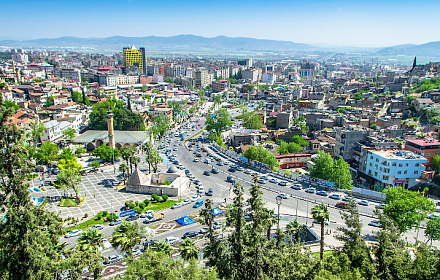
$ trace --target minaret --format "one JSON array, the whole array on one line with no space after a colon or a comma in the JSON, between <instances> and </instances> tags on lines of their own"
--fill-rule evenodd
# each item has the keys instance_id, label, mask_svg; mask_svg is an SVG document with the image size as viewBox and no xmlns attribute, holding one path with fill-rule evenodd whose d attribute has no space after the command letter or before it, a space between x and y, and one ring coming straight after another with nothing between
<instances>
[{"instance_id":1,"label":"minaret","mask_svg":"<svg viewBox=\"0 0 440 280\"><path fill-rule=\"evenodd\" d=\"M109 139L109 147L110 147L115 150L114 128L113 130L113 115L111 111L109 109L107 116L108 131Z\"/></svg>"}]
</instances>

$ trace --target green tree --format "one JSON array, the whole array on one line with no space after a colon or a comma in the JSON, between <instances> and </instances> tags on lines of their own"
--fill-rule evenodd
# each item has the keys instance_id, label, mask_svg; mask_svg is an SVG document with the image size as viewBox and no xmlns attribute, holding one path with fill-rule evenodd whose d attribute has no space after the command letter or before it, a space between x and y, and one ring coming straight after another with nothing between
<instances>
[{"instance_id":1,"label":"green tree","mask_svg":"<svg viewBox=\"0 0 440 280\"><path fill-rule=\"evenodd\" d=\"M54 105L54 98L53 96L49 96L49 98L48 96L44 104L44 107L49 107Z\"/></svg>"},{"instance_id":2,"label":"green tree","mask_svg":"<svg viewBox=\"0 0 440 280\"><path fill-rule=\"evenodd\" d=\"M99 161L95 161L97 160L93 161L90 163L90 167L91 167L94 169L92 170L96 172L100 166L100 165Z\"/></svg>"},{"instance_id":3,"label":"green tree","mask_svg":"<svg viewBox=\"0 0 440 280\"><path fill-rule=\"evenodd\" d=\"M333 164L333 170L332 175L330 181L334 182L336 187L338 187L342 189L346 189L350 190L352 188L353 182L350 170L350 166L349 165L344 159L340 158L339 159L334 161Z\"/></svg>"},{"instance_id":4,"label":"green tree","mask_svg":"<svg viewBox=\"0 0 440 280\"><path fill-rule=\"evenodd\" d=\"M122 163L119 166L118 170L123 173L124 183L125 184L126 177L125 174L126 174L128 170L128 166L126 164Z\"/></svg>"},{"instance_id":5,"label":"green tree","mask_svg":"<svg viewBox=\"0 0 440 280\"><path fill-rule=\"evenodd\" d=\"M377 130L377 123L376 125L375 123L371 125L370 128L374 130Z\"/></svg>"},{"instance_id":6,"label":"green tree","mask_svg":"<svg viewBox=\"0 0 440 280\"><path fill-rule=\"evenodd\" d=\"M354 95L354 99L358 101L364 100L363 99L363 94L359 92L360 93L355 93Z\"/></svg>"},{"instance_id":7,"label":"green tree","mask_svg":"<svg viewBox=\"0 0 440 280\"><path fill-rule=\"evenodd\" d=\"M143 84L141 88L142 93L143 92L146 92L148 90L148 86L145 84Z\"/></svg>"},{"instance_id":8,"label":"green tree","mask_svg":"<svg viewBox=\"0 0 440 280\"><path fill-rule=\"evenodd\" d=\"M133 173L132 172L132 166L131 159L135 154L136 152L132 147L126 146L121 149L121 156L126 162L127 166L129 166L129 174Z\"/></svg>"},{"instance_id":9,"label":"green tree","mask_svg":"<svg viewBox=\"0 0 440 280\"><path fill-rule=\"evenodd\" d=\"M273 154L266 150L261 146L249 146L242 155L250 160L254 160L263 163L267 164L273 167L274 166L278 167L279 165L278 161L277 161L275 156Z\"/></svg>"},{"instance_id":10,"label":"green tree","mask_svg":"<svg viewBox=\"0 0 440 280\"><path fill-rule=\"evenodd\" d=\"M333 178L333 160L330 155L330 154L319 151L316 159L313 166L310 171L310 176L313 178L318 178L326 180L332 180Z\"/></svg>"},{"instance_id":11,"label":"green tree","mask_svg":"<svg viewBox=\"0 0 440 280\"><path fill-rule=\"evenodd\" d=\"M79 184L80 183L82 179L80 174L74 170L72 169L67 169L65 170L60 170L60 171L57 176L57 183L61 185L63 188L68 189L72 188L76 195L76 197L78 197L80 189Z\"/></svg>"},{"instance_id":12,"label":"green tree","mask_svg":"<svg viewBox=\"0 0 440 280\"><path fill-rule=\"evenodd\" d=\"M78 147L75 151L75 155L78 157L82 157L80 156L88 151L83 147Z\"/></svg>"},{"instance_id":13,"label":"green tree","mask_svg":"<svg viewBox=\"0 0 440 280\"><path fill-rule=\"evenodd\" d=\"M174 84L174 80L171 78L169 77L165 79L164 82L172 84Z\"/></svg>"},{"instance_id":14,"label":"green tree","mask_svg":"<svg viewBox=\"0 0 440 280\"><path fill-rule=\"evenodd\" d=\"M130 256L132 255L132 249L144 239L145 239L146 235L145 226L140 226L138 222L131 222L125 221L118 226L112 234L111 243L114 248L119 248L124 251Z\"/></svg>"},{"instance_id":15,"label":"green tree","mask_svg":"<svg viewBox=\"0 0 440 280\"><path fill-rule=\"evenodd\" d=\"M432 164L433 170L434 170L438 173L440 173L440 156L434 156L432 159Z\"/></svg>"},{"instance_id":16,"label":"green tree","mask_svg":"<svg viewBox=\"0 0 440 280\"><path fill-rule=\"evenodd\" d=\"M71 142L75 137L77 133L75 129L71 128L68 128L64 130L63 129L62 134L64 138L65 139Z\"/></svg>"},{"instance_id":17,"label":"green tree","mask_svg":"<svg viewBox=\"0 0 440 280\"><path fill-rule=\"evenodd\" d=\"M5 108L8 109L8 108L12 108L14 113L20 108L18 104L15 103L15 101L5 100L4 103Z\"/></svg>"},{"instance_id":18,"label":"green tree","mask_svg":"<svg viewBox=\"0 0 440 280\"><path fill-rule=\"evenodd\" d=\"M321 230L320 251L320 258L322 261L323 257L324 248L324 244L325 230L324 232L325 225L325 221L329 221L329 212L327 206L324 204L314 206L311 210L311 214L312 214L314 220L320 224Z\"/></svg>"},{"instance_id":19,"label":"green tree","mask_svg":"<svg viewBox=\"0 0 440 280\"><path fill-rule=\"evenodd\" d=\"M174 251L173 247L168 243L162 240L158 240L160 241L155 242L151 247L152 250L163 253L171 257Z\"/></svg>"},{"instance_id":20,"label":"green tree","mask_svg":"<svg viewBox=\"0 0 440 280\"><path fill-rule=\"evenodd\" d=\"M295 143L303 147L308 147L310 144L310 142L302 137L303 136L295 135L291 137L290 141Z\"/></svg>"},{"instance_id":21,"label":"green tree","mask_svg":"<svg viewBox=\"0 0 440 280\"><path fill-rule=\"evenodd\" d=\"M263 127L263 122L262 117L261 115L256 113L257 112L251 112L251 113L243 115L243 127L249 129L259 129Z\"/></svg>"},{"instance_id":22,"label":"green tree","mask_svg":"<svg viewBox=\"0 0 440 280\"><path fill-rule=\"evenodd\" d=\"M386 197L385 206L382 212L393 221L400 232L403 233L415 226L419 226L420 222L424 220L428 214L433 212L435 208L434 203L428 198L417 192L407 190L402 187L395 187L384 190Z\"/></svg>"},{"instance_id":23,"label":"green tree","mask_svg":"<svg viewBox=\"0 0 440 280\"><path fill-rule=\"evenodd\" d=\"M197 259L199 255L199 249L195 244L194 240L190 239L191 238L187 238L180 244L179 245L179 251L181 256L184 261L188 261L192 259Z\"/></svg>"},{"instance_id":24,"label":"green tree","mask_svg":"<svg viewBox=\"0 0 440 280\"><path fill-rule=\"evenodd\" d=\"M161 139L167 132L171 126L170 125L170 121L167 117L167 116L163 114L160 114L155 117L152 118L153 124L153 125L151 128L152 133L157 136L159 136L159 139Z\"/></svg>"},{"instance_id":25,"label":"green tree","mask_svg":"<svg viewBox=\"0 0 440 280\"><path fill-rule=\"evenodd\" d=\"M221 133L222 132L228 129L232 126L233 123L230 118L228 111L224 108L220 108L219 110L214 113L212 113L208 112L206 119L206 127L207 131L209 131L212 136L220 135Z\"/></svg>"},{"instance_id":26,"label":"green tree","mask_svg":"<svg viewBox=\"0 0 440 280\"><path fill-rule=\"evenodd\" d=\"M86 250L94 250L98 251L99 246L102 246L103 241L102 240L106 238L106 237L103 232L97 229L91 228L81 234L77 241L78 246L80 246L81 250L85 251Z\"/></svg>"},{"instance_id":27,"label":"green tree","mask_svg":"<svg viewBox=\"0 0 440 280\"><path fill-rule=\"evenodd\" d=\"M431 246L433 240L440 240L440 219L436 218L432 218L428 220L425 232L425 236L431 241Z\"/></svg>"},{"instance_id":28,"label":"green tree","mask_svg":"<svg viewBox=\"0 0 440 280\"><path fill-rule=\"evenodd\" d=\"M101 145L101 146L96 148L93 152L93 155L105 161L112 161L113 159L113 150L114 152L114 158L115 160L121 156L121 153L119 149L115 148L116 149L111 149L109 146L105 145Z\"/></svg>"},{"instance_id":29,"label":"green tree","mask_svg":"<svg viewBox=\"0 0 440 280\"><path fill-rule=\"evenodd\" d=\"M49 165L53 164L58 158L58 149L57 145L49 141L44 141L40 146L37 151L36 157L37 157L38 162Z\"/></svg>"},{"instance_id":30,"label":"green tree","mask_svg":"<svg viewBox=\"0 0 440 280\"><path fill-rule=\"evenodd\" d=\"M36 120L30 123L30 137L32 140L34 144L36 144L40 142L41 136L43 136L45 132L46 128L44 124L43 123Z\"/></svg>"}]
</instances>

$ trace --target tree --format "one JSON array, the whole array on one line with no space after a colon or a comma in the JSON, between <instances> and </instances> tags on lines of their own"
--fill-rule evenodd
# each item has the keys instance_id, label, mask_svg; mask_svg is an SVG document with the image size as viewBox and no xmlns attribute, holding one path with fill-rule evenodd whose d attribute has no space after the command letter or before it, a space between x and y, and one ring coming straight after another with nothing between
<instances>
[{"instance_id":1,"label":"tree","mask_svg":"<svg viewBox=\"0 0 440 280\"><path fill-rule=\"evenodd\" d=\"M6 109L11 108L13 109L14 113L20 108L18 104L15 103L15 101L5 100L4 103L4 105Z\"/></svg>"},{"instance_id":2,"label":"tree","mask_svg":"<svg viewBox=\"0 0 440 280\"><path fill-rule=\"evenodd\" d=\"M75 137L77 133L76 130L70 127L71 128L68 128L62 131L62 132L64 139L65 139L71 142Z\"/></svg>"},{"instance_id":3,"label":"tree","mask_svg":"<svg viewBox=\"0 0 440 280\"><path fill-rule=\"evenodd\" d=\"M171 78L169 77L165 79L164 82L172 84L174 84L174 80Z\"/></svg>"},{"instance_id":4,"label":"tree","mask_svg":"<svg viewBox=\"0 0 440 280\"><path fill-rule=\"evenodd\" d=\"M340 158L339 159L333 162L333 170L332 175L330 181L334 182L336 187L338 187L342 189L351 189L353 184L352 175L351 177L350 166L344 159Z\"/></svg>"},{"instance_id":5,"label":"tree","mask_svg":"<svg viewBox=\"0 0 440 280\"><path fill-rule=\"evenodd\" d=\"M310 142L302 137L303 136L295 135L291 137L290 141L300 145L300 146L304 147L308 147L310 144Z\"/></svg>"},{"instance_id":6,"label":"tree","mask_svg":"<svg viewBox=\"0 0 440 280\"><path fill-rule=\"evenodd\" d=\"M114 154L114 158L115 160L121 156L121 153L119 149L115 148L116 149L111 149L110 147L106 145L103 145L97 148L93 151L93 155L105 161L112 161L113 159L113 152Z\"/></svg>"},{"instance_id":7,"label":"tree","mask_svg":"<svg viewBox=\"0 0 440 280\"><path fill-rule=\"evenodd\" d=\"M273 167L274 166L279 166L279 164L276 158L273 154L266 150L261 146L249 146L243 154L243 156L249 159L250 160L254 160L259 162L264 163Z\"/></svg>"},{"instance_id":8,"label":"tree","mask_svg":"<svg viewBox=\"0 0 440 280\"><path fill-rule=\"evenodd\" d=\"M153 134L159 136L159 140L160 139L166 134L170 127L170 121L167 117L167 116L163 114L160 114L153 118L152 117L153 125L151 128L151 132L152 130Z\"/></svg>"},{"instance_id":9,"label":"tree","mask_svg":"<svg viewBox=\"0 0 440 280\"><path fill-rule=\"evenodd\" d=\"M311 213L313 217L313 218L316 222L320 223L321 229L320 251L320 257L321 261L323 259L324 245L324 238L325 234L324 230L325 226L325 221L329 220L329 212L327 206L324 204L314 206L311 210Z\"/></svg>"},{"instance_id":10,"label":"tree","mask_svg":"<svg viewBox=\"0 0 440 280\"><path fill-rule=\"evenodd\" d=\"M310 171L310 176L313 178L318 178L334 182L337 187L339 186L343 189L351 189L353 183L348 163L341 159L334 161L329 154L319 151L318 156L315 161L313 166Z\"/></svg>"},{"instance_id":11,"label":"tree","mask_svg":"<svg viewBox=\"0 0 440 280\"><path fill-rule=\"evenodd\" d=\"M99 161L95 161L97 160L93 161L90 163L90 167L91 167L94 169L92 170L96 172L100 166L100 165Z\"/></svg>"},{"instance_id":12,"label":"tree","mask_svg":"<svg viewBox=\"0 0 440 280\"><path fill-rule=\"evenodd\" d=\"M145 226L140 226L137 221L133 222L124 221L123 223L118 226L112 234L111 243L114 248L119 248L124 251L130 256L132 255L132 249L143 240L146 236Z\"/></svg>"},{"instance_id":13,"label":"tree","mask_svg":"<svg viewBox=\"0 0 440 280\"><path fill-rule=\"evenodd\" d=\"M195 243L192 239L188 238L186 238L179 246L179 251L181 256L184 261L188 261L192 259L197 259L199 255L199 249L195 244Z\"/></svg>"},{"instance_id":14,"label":"tree","mask_svg":"<svg viewBox=\"0 0 440 280\"><path fill-rule=\"evenodd\" d=\"M60 170L60 171L57 176L57 183L61 185L63 188L67 189L72 188L75 193L77 198L78 198L79 193L80 189L79 184L82 180L81 175L74 170L72 169L67 169L65 170Z\"/></svg>"},{"instance_id":15,"label":"tree","mask_svg":"<svg viewBox=\"0 0 440 280\"><path fill-rule=\"evenodd\" d=\"M359 101L363 100L363 94L359 92L360 93L355 93L354 98L355 100Z\"/></svg>"},{"instance_id":16,"label":"tree","mask_svg":"<svg viewBox=\"0 0 440 280\"><path fill-rule=\"evenodd\" d=\"M259 129L263 127L263 122L262 117L261 115L256 113L257 112L251 112L251 113L243 115L243 127L249 129Z\"/></svg>"},{"instance_id":17,"label":"tree","mask_svg":"<svg viewBox=\"0 0 440 280\"><path fill-rule=\"evenodd\" d=\"M431 247L432 245L432 241L435 240L440 240L440 219L436 218L432 218L428 220L425 232L425 236L431 241Z\"/></svg>"},{"instance_id":18,"label":"tree","mask_svg":"<svg viewBox=\"0 0 440 280\"><path fill-rule=\"evenodd\" d=\"M34 121L30 123L30 130L31 128L30 137L35 145L36 144L40 142L41 136L43 136L46 129L45 125L41 122L37 121Z\"/></svg>"},{"instance_id":19,"label":"tree","mask_svg":"<svg viewBox=\"0 0 440 280\"><path fill-rule=\"evenodd\" d=\"M131 159L135 154L136 152L132 147L126 146L121 149L121 156L126 162L127 166L129 166L129 172L131 175L132 171L132 166Z\"/></svg>"},{"instance_id":20,"label":"tree","mask_svg":"<svg viewBox=\"0 0 440 280\"><path fill-rule=\"evenodd\" d=\"M146 92L148 90L148 86L145 84L143 84L141 88L142 93L143 92Z\"/></svg>"},{"instance_id":21,"label":"tree","mask_svg":"<svg viewBox=\"0 0 440 280\"><path fill-rule=\"evenodd\" d=\"M135 170L140 162L140 158L136 156L134 156L130 158L131 165L132 163L135 167Z\"/></svg>"},{"instance_id":22,"label":"tree","mask_svg":"<svg viewBox=\"0 0 440 280\"><path fill-rule=\"evenodd\" d=\"M124 183L125 184L126 177L125 175L128 170L128 166L126 164L122 163L119 166L118 170L123 173Z\"/></svg>"},{"instance_id":23,"label":"tree","mask_svg":"<svg viewBox=\"0 0 440 280\"><path fill-rule=\"evenodd\" d=\"M44 107L49 107L54 105L54 98L53 96L49 96L49 98L48 96L45 102Z\"/></svg>"},{"instance_id":24,"label":"tree","mask_svg":"<svg viewBox=\"0 0 440 280\"><path fill-rule=\"evenodd\" d=\"M300 239L300 234L301 226L299 222L295 219L295 220L290 222L287 224L285 229L289 237L289 241L290 243L293 239L295 242L295 243L299 243Z\"/></svg>"},{"instance_id":25,"label":"tree","mask_svg":"<svg viewBox=\"0 0 440 280\"><path fill-rule=\"evenodd\" d=\"M440 156L434 156L432 159L432 164L433 170L434 170L438 173L440 173Z\"/></svg>"},{"instance_id":26,"label":"tree","mask_svg":"<svg viewBox=\"0 0 440 280\"><path fill-rule=\"evenodd\" d=\"M162 240L160 240L156 242L151 246L151 249L157 252L161 252L169 256L173 256L172 255L174 251L173 247L168 243Z\"/></svg>"},{"instance_id":27,"label":"tree","mask_svg":"<svg viewBox=\"0 0 440 280\"><path fill-rule=\"evenodd\" d=\"M94 250L98 251L99 246L103 245L102 244L102 240L106 238L103 232L97 229L91 228L86 231L82 233L81 234L77 241L78 246L84 251L87 250Z\"/></svg>"},{"instance_id":28,"label":"tree","mask_svg":"<svg viewBox=\"0 0 440 280\"><path fill-rule=\"evenodd\" d=\"M139 130L144 132L145 128L144 121L141 115L133 112L125 108L123 102L113 98L96 104L92 106L92 111L89 116L89 129L100 130L107 130L107 116L109 109L114 115L113 117L114 121L114 129L116 130L135 131Z\"/></svg>"},{"instance_id":29,"label":"tree","mask_svg":"<svg viewBox=\"0 0 440 280\"><path fill-rule=\"evenodd\" d=\"M433 212L435 208L435 204L429 199L418 192L415 192L407 190L402 187L395 187L384 190L386 197L385 206L383 210L384 215L390 218L395 224L400 232L403 233L415 226L419 226L420 222L425 219L427 215Z\"/></svg>"},{"instance_id":30,"label":"tree","mask_svg":"<svg viewBox=\"0 0 440 280\"><path fill-rule=\"evenodd\" d=\"M300 145L294 142L286 143L285 141L279 140L277 144L278 144L278 153L282 155L290 154L293 153L297 153L303 151L303 147Z\"/></svg>"},{"instance_id":31,"label":"tree","mask_svg":"<svg viewBox=\"0 0 440 280\"><path fill-rule=\"evenodd\" d=\"M57 160L58 156L58 146L55 144L49 141L44 141L40 146L37 151L36 157L39 163L44 164L50 165Z\"/></svg>"},{"instance_id":32,"label":"tree","mask_svg":"<svg viewBox=\"0 0 440 280\"><path fill-rule=\"evenodd\" d=\"M212 136L220 135L223 131L227 130L233 123L230 118L228 111L224 108L220 108L219 110L214 113L212 113L208 112L206 119L206 127L207 131L209 131Z\"/></svg>"},{"instance_id":33,"label":"tree","mask_svg":"<svg viewBox=\"0 0 440 280\"><path fill-rule=\"evenodd\" d=\"M75 151L75 155L78 157L82 157L80 156L88 151L83 147L78 147Z\"/></svg>"}]
</instances>

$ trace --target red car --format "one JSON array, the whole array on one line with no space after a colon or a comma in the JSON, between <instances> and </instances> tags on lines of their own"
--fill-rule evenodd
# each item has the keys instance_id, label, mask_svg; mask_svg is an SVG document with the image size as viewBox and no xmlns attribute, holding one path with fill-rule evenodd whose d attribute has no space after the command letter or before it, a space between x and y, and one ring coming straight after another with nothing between
<instances>
[{"instance_id":1,"label":"red car","mask_svg":"<svg viewBox=\"0 0 440 280\"><path fill-rule=\"evenodd\" d=\"M199 128L201 125L202 124L198 124Z\"/></svg>"}]
</instances>

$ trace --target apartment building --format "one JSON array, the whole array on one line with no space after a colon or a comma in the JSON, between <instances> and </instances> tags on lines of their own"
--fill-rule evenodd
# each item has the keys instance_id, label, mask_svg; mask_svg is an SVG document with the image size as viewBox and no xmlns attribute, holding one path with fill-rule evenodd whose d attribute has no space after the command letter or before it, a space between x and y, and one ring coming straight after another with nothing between
<instances>
[{"instance_id":1,"label":"apartment building","mask_svg":"<svg viewBox=\"0 0 440 280\"><path fill-rule=\"evenodd\" d=\"M125 67L131 67L133 66L138 68L141 73L146 74L147 70L145 48L136 49L133 45L131 48L123 48L123 62Z\"/></svg>"},{"instance_id":2,"label":"apartment building","mask_svg":"<svg viewBox=\"0 0 440 280\"><path fill-rule=\"evenodd\" d=\"M55 77L64 78L72 80L78 83L82 82L81 81L81 74L80 70L72 68L58 68L54 70L54 73Z\"/></svg>"},{"instance_id":3,"label":"apartment building","mask_svg":"<svg viewBox=\"0 0 440 280\"><path fill-rule=\"evenodd\" d=\"M428 166L431 166L433 157L436 156L440 155L440 141L435 139L430 138L427 138L423 139L407 139L405 145L405 149L413 152L426 158L429 161L425 164Z\"/></svg>"},{"instance_id":4,"label":"apartment building","mask_svg":"<svg viewBox=\"0 0 440 280\"><path fill-rule=\"evenodd\" d=\"M193 72L193 76L195 81L195 86L198 87L204 88L205 87L209 84L209 79L208 70L204 68L199 68Z\"/></svg>"},{"instance_id":5,"label":"apartment building","mask_svg":"<svg viewBox=\"0 0 440 280\"><path fill-rule=\"evenodd\" d=\"M359 141L365 140L367 136L371 134L372 130L361 126L349 125L351 126L340 128L336 128L335 143L334 153L336 158L342 158L347 161L351 161L353 154L353 149L357 144L358 140Z\"/></svg>"}]
</instances>

